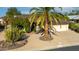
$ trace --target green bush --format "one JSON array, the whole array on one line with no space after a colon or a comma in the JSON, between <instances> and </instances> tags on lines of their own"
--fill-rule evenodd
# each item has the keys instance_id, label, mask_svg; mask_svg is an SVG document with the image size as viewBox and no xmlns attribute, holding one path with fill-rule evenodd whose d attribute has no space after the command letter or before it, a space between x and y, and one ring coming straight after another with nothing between
<instances>
[{"instance_id":1,"label":"green bush","mask_svg":"<svg viewBox=\"0 0 79 59\"><path fill-rule=\"evenodd\" d=\"M72 31L73 30L77 32L79 31L79 23L71 23L70 25L69 23L69 27Z\"/></svg>"},{"instance_id":2,"label":"green bush","mask_svg":"<svg viewBox=\"0 0 79 59\"><path fill-rule=\"evenodd\" d=\"M25 30L25 32L30 32L30 22L27 20L25 20L23 26Z\"/></svg>"},{"instance_id":3,"label":"green bush","mask_svg":"<svg viewBox=\"0 0 79 59\"><path fill-rule=\"evenodd\" d=\"M24 33L21 29L20 31L17 27L13 28L9 28L5 30L5 35L7 43L8 42L12 42L13 43L19 40L23 37Z\"/></svg>"},{"instance_id":4,"label":"green bush","mask_svg":"<svg viewBox=\"0 0 79 59\"><path fill-rule=\"evenodd\" d=\"M78 28L79 28L79 24L75 23L71 23L73 24L69 24L69 28L74 30Z\"/></svg>"},{"instance_id":5,"label":"green bush","mask_svg":"<svg viewBox=\"0 0 79 59\"><path fill-rule=\"evenodd\" d=\"M16 18L13 22L12 26L15 27L17 26L17 28L21 29L19 28L21 25L22 29L23 30L26 32L30 32L30 23L28 19L18 18Z\"/></svg>"}]
</instances>

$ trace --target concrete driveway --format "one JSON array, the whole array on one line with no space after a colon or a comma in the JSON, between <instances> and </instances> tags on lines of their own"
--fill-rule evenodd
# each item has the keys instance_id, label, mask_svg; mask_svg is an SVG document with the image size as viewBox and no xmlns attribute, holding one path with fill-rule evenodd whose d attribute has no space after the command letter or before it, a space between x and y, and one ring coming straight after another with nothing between
<instances>
[{"instance_id":1,"label":"concrete driveway","mask_svg":"<svg viewBox=\"0 0 79 59\"><path fill-rule=\"evenodd\" d=\"M29 36L27 40L28 40L27 44L19 48L13 49L9 51L34 51L45 50L59 48L63 47L74 46L79 45L79 33L73 32L75 31L67 30L69 31L57 32L55 33L57 34L52 36L54 39L50 41L43 41L39 39L40 35L41 34L29 33L31 34L27 34L25 35L29 35ZM5 32L0 32L0 41L3 40L5 40L4 33Z\"/></svg>"},{"instance_id":2,"label":"concrete driveway","mask_svg":"<svg viewBox=\"0 0 79 59\"><path fill-rule=\"evenodd\" d=\"M69 31L57 32L55 37L53 34L54 39L50 41L45 41L39 40L40 34L30 33L31 34L27 34L25 35L29 35L31 36L27 39L28 41L28 42L25 46L18 48L10 50L11 51L34 51L45 50L59 48L63 47L74 46L79 45L79 33L73 32L75 31L67 30Z\"/></svg>"}]
</instances>

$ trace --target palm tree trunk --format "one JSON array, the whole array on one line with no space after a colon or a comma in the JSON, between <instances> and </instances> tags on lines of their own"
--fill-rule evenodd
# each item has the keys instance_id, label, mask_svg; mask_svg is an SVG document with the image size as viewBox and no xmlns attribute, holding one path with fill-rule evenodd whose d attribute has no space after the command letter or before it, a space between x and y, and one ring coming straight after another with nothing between
<instances>
[{"instance_id":1,"label":"palm tree trunk","mask_svg":"<svg viewBox=\"0 0 79 59\"><path fill-rule=\"evenodd\" d=\"M44 36L44 40L50 40L49 37L48 29L49 31L48 26L49 28L48 21L48 14L46 10L45 15L46 18L44 19L46 19L45 24L44 28L45 27L44 29L45 31L44 34L45 32Z\"/></svg>"},{"instance_id":2,"label":"palm tree trunk","mask_svg":"<svg viewBox=\"0 0 79 59\"><path fill-rule=\"evenodd\" d=\"M48 20L49 20L48 16L48 12L45 7L45 17L46 21L45 19L44 30L44 35L42 39L43 40L47 40L45 41L49 40L53 40L52 39L49 33L49 25Z\"/></svg>"},{"instance_id":3,"label":"palm tree trunk","mask_svg":"<svg viewBox=\"0 0 79 59\"><path fill-rule=\"evenodd\" d=\"M48 12L46 11L46 7L45 10L45 20L46 18L45 25L45 34L48 35Z\"/></svg>"},{"instance_id":4,"label":"palm tree trunk","mask_svg":"<svg viewBox=\"0 0 79 59\"><path fill-rule=\"evenodd\" d=\"M48 33L48 22L46 18L45 25L45 34L47 37Z\"/></svg>"}]
</instances>

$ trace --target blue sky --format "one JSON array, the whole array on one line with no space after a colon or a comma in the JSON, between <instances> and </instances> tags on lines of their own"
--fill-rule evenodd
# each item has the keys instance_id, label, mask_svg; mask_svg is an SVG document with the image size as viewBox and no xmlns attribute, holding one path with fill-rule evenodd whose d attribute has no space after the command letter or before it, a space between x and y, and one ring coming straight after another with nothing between
<instances>
[{"instance_id":1,"label":"blue sky","mask_svg":"<svg viewBox=\"0 0 79 59\"><path fill-rule=\"evenodd\" d=\"M18 11L19 11L23 14L25 14L29 13L29 12L31 8L32 7L17 7ZM79 9L79 8L75 7L71 8L73 7L65 7L65 9L64 7L62 11L61 11L57 9L57 11L64 13L65 12L71 12L71 10ZM0 7L0 17L5 16L7 11L9 7Z\"/></svg>"},{"instance_id":2,"label":"blue sky","mask_svg":"<svg viewBox=\"0 0 79 59\"><path fill-rule=\"evenodd\" d=\"M30 13L29 12L31 8L32 7L26 7L28 8L23 7L19 7L17 8L19 12L20 11L23 15L24 14ZM7 12L9 7L0 7L0 17L1 17L6 15L6 11Z\"/></svg>"}]
</instances>

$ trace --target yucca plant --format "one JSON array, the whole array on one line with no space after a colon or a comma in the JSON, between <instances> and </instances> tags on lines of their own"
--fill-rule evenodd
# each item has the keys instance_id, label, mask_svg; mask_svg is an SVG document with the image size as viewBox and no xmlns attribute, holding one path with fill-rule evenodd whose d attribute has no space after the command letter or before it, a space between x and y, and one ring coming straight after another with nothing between
<instances>
[{"instance_id":1,"label":"yucca plant","mask_svg":"<svg viewBox=\"0 0 79 59\"><path fill-rule=\"evenodd\" d=\"M30 22L31 23L30 26L32 26L33 23L35 22L36 23L36 26L39 26L45 30L43 31L43 36L41 37L42 40L51 40L52 38L50 34L51 31L50 30L54 30L53 23L55 22L56 24L58 23L61 24L62 20L67 20L69 18L60 13L59 13L56 12L54 7L37 7L37 8L33 8L30 11L31 12L31 15L30 15L29 20L30 20ZM61 10L62 8L60 8ZM52 32L53 34L54 32ZM49 30L49 29L51 29Z\"/></svg>"}]
</instances>

